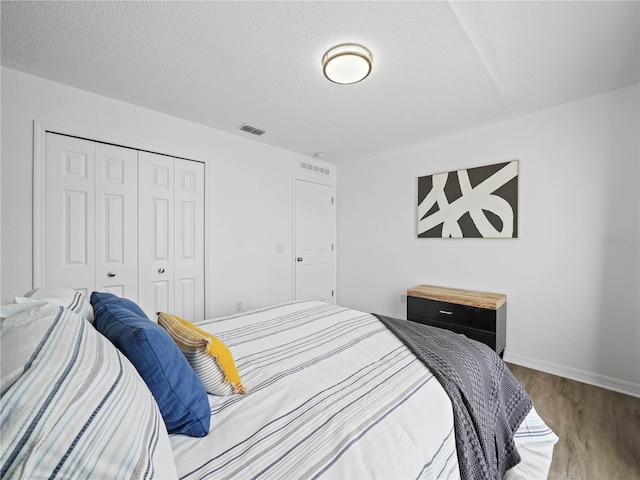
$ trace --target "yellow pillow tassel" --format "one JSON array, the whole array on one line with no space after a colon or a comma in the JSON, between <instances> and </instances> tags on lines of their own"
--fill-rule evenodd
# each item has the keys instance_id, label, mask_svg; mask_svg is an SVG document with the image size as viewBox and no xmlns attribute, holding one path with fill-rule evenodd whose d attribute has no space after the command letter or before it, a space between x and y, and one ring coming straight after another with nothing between
<instances>
[{"instance_id":1,"label":"yellow pillow tassel","mask_svg":"<svg viewBox=\"0 0 640 480\"><path fill-rule=\"evenodd\" d=\"M224 343L215 337L208 335L205 351L217 360L225 375L225 382L231 384L233 387L234 393L245 394L247 389L242 385L239 374L232 356L230 352Z\"/></svg>"}]
</instances>

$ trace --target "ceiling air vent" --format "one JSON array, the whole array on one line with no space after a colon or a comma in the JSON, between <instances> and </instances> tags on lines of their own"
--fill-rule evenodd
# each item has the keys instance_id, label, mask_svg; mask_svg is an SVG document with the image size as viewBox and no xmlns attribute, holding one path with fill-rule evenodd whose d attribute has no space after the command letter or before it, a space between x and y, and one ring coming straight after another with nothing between
<instances>
[{"instance_id":1,"label":"ceiling air vent","mask_svg":"<svg viewBox=\"0 0 640 480\"><path fill-rule=\"evenodd\" d=\"M265 130L260 129L247 124L243 124L238 127L239 130L250 133L256 135L261 135L265 133Z\"/></svg>"}]
</instances>

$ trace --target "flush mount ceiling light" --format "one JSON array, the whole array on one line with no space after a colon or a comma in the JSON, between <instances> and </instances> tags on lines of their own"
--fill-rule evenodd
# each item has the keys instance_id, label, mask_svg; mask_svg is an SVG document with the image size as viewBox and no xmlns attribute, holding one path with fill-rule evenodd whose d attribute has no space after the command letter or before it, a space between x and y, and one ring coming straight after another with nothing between
<instances>
[{"instance_id":1,"label":"flush mount ceiling light","mask_svg":"<svg viewBox=\"0 0 640 480\"><path fill-rule=\"evenodd\" d=\"M340 84L351 84L359 82L368 76L371 71L372 65L372 58L371 54L365 47L354 44L343 44L334 47L327 51L323 58L323 70L324 74L330 81Z\"/></svg>"}]
</instances>

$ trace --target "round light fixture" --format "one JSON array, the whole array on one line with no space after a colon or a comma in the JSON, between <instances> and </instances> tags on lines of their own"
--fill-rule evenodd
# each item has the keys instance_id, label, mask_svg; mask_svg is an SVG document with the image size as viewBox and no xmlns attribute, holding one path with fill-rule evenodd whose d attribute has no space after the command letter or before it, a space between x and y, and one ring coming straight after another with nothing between
<instances>
[{"instance_id":1,"label":"round light fixture","mask_svg":"<svg viewBox=\"0 0 640 480\"><path fill-rule=\"evenodd\" d=\"M368 76L372 68L372 58L371 54L365 47L354 44L343 44L332 48L323 56L323 70L324 74L330 81L340 84L351 84L359 82Z\"/></svg>"}]
</instances>

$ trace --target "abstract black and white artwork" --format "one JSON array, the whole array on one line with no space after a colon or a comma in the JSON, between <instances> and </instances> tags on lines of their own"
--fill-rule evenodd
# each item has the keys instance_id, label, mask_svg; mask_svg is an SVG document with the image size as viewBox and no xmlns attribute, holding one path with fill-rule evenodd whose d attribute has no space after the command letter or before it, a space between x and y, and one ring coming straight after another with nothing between
<instances>
[{"instance_id":1,"label":"abstract black and white artwork","mask_svg":"<svg viewBox=\"0 0 640 480\"><path fill-rule=\"evenodd\" d=\"M419 238L518 238L518 160L509 162L418 177L417 230Z\"/></svg>"}]
</instances>

